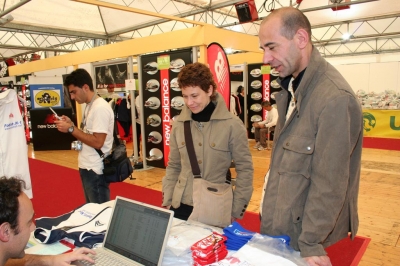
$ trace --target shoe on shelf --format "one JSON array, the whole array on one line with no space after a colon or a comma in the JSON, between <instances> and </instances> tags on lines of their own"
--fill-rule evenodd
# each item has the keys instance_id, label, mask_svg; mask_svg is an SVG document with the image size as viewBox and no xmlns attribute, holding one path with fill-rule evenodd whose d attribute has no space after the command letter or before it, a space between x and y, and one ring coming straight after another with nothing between
<instances>
[{"instance_id":1,"label":"shoe on shelf","mask_svg":"<svg viewBox=\"0 0 400 266\"><path fill-rule=\"evenodd\" d=\"M256 149L257 149L261 146L260 142L257 142L253 148Z\"/></svg>"},{"instance_id":2,"label":"shoe on shelf","mask_svg":"<svg viewBox=\"0 0 400 266\"><path fill-rule=\"evenodd\" d=\"M270 149L268 147L264 147L260 145L258 148L259 151L268 150Z\"/></svg>"}]
</instances>

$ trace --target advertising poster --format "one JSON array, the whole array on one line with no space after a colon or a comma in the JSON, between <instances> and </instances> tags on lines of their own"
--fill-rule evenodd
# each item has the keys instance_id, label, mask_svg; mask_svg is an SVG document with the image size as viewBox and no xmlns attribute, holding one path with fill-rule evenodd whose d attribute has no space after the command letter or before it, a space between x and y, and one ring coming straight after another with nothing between
<instances>
[{"instance_id":1,"label":"advertising poster","mask_svg":"<svg viewBox=\"0 0 400 266\"><path fill-rule=\"evenodd\" d=\"M400 111L396 110L385 110L363 109L363 115L364 137L374 137L387 138L400 139Z\"/></svg>"},{"instance_id":2,"label":"advertising poster","mask_svg":"<svg viewBox=\"0 0 400 266\"><path fill-rule=\"evenodd\" d=\"M71 142L76 139L70 134L66 134L58 131L54 122L55 118L53 114L49 108L38 108L30 111L31 113L32 140L34 151L52 150L71 150ZM55 108L55 110L59 116L65 115L72 118L72 108ZM76 120L72 119L75 124L76 124Z\"/></svg>"},{"instance_id":3,"label":"advertising poster","mask_svg":"<svg viewBox=\"0 0 400 266\"><path fill-rule=\"evenodd\" d=\"M145 55L141 57L141 73L142 87L138 89L142 95L144 108L143 112L144 120L144 135L142 139L146 148L145 160L149 166L164 168L168 165L169 145L169 141L174 119L179 115L184 105L182 94L177 82L177 77L181 69L187 64L192 63L192 49L173 51L174 52Z\"/></svg>"},{"instance_id":4,"label":"advertising poster","mask_svg":"<svg viewBox=\"0 0 400 266\"><path fill-rule=\"evenodd\" d=\"M96 85L95 85L97 89L105 89L109 87L116 88L124 88L125 86L125 80L128 79L127 68L127 63L123 63L119 64L115 64L95 67L95 72L96 78L95 76Z\"/></svg>"},{"instance_id":5,"label":"advertising poster","mask_svg":"<svg viewBox=\"0 0 400 266\"><path fill-rule=\"evenodd\" d=\"M263 109L261 103L266 100L270 101L273 106L275 103L274 96L281 88L277 81L279 73L277 72L268 65L260 64L248 64L248 82L247 86L248 90L247 101L247 105L249 109L247 113L248 129L249 134L248 135L250 139L254 138L254 130L252 124L255 122L260 122L266 119L267 112Z\"/></svg>"},{"instance_id":6,"label":"advertising poster","mask_svg":"<svg viewBox=\"0 0 400 266\"><path fill-rule=\"evenodd\" d=\"M214 80L217 84L217 89L222 95L227 106L228 110L230 110L231 85L230 78L230 69L228 59L224 50L218 43L211 43L207 48L207 60L210 69L214 76Z\"/></svg>"},{"instance_id":7,"label":"advertising poster","mask_svg":"<svg viewBox=\"0 0 400 266\"><path fill-rule=\"evenodd\" d=\"M400 110L385 110L367 109L363 109L363 137L363 148L374 148L381 149L396 150L400 151Z\"/></svg>"},{"instance_id":8,"label":"advertising poster","mask_svg":"<svg viewBox=\"0 0 400 266\"><path fill-rule=\"evenodd\" d=\"M44 108L53 107L64 107L63 90L63 84L47 84L43 85L31 84L30 87L31 103L32 109Z\"/></svg>"}]
</instances>

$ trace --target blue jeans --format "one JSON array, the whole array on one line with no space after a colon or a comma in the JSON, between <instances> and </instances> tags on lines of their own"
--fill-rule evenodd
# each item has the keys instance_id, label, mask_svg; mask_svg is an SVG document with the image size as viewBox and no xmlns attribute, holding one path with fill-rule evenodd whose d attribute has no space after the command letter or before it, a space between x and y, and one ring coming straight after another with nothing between
<instances>
[{"instance_id":1,"label":"blue jeans","mask_svg":"<svg viewBox=\"0 0 400 266\"><path fill-rule=\"evenodd\" d=\"M106 202L110 200L110 195L109 184L105 182L104 176L96 174L93 170L90 170L79 168L79 171L84 191L85 198L87 203L102 203Z\"/></svg>"}]
</instances>

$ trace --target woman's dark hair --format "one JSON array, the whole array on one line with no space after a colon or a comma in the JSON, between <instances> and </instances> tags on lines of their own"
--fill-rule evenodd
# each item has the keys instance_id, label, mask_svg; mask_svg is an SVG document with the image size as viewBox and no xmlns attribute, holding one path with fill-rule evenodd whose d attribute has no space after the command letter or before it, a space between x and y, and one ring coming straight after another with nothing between
<instances>
[{"instance_id":1,"label":"woman's dark hair","mask_svg":"<svg viewBox=\"0 0 400 266\"><path fill-rule=\"evenodd\" d=\"M239 95L242 91L243 89L244 91L244 88L241 84L239 87L238 85L237 92Z\"/></svg>"},{"instance_id":2,"label":"woman's dark hair","mask_svg":"<svg viewBox=\"0 0 400 266\"><path fill-rule=\"evenodd\" d=\"M19 202L18 198L22 191L22 188L25 188L25 182L20 179L12 177L11 178L1 177L0 180L0 224L7 222L10 224L10 228L14 231L14 235L19 233L18 223L19 207Z\"/></svg>"},{"instance_id":3,"label":"woman's dark hair","mask_svg":"<svg viewBox=\"0 0 400 266\"><path fill-rule=\"evenodd\" d=\"M65 85L68 89L68 86L72 85L82 88L85 84L88 85L91 91L94 91L93 82L91 77L89 73L84 69L76 69L67 76L64 82L64 87Z\"/></svg>"},{"instance_id":4,"label":"woman's dark hair","mask_svg":"<svg viewBox=\"0 0 400 266\"><path fill-rule=\"evenodd\" d=\"M199 86L204 92L208 93L210 89L211 84L213 92L211 96L211 100L215 100L216 94L217 86L213 78L212 72L210 71L209 67L204 64L196 62L198 63L189 64L182 68L178 76L178 84L180 88L183 88L193 86Z\"/></svg>"}]
</instances>

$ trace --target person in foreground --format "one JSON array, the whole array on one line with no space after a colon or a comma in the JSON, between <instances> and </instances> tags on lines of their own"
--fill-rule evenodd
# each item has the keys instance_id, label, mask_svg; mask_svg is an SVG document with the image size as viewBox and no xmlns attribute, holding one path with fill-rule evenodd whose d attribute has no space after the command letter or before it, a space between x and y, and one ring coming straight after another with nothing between
<instances>
[{"instance_id":1,"label":"person in foreground","mask_svg":"<svg viewBox=\"0 0 400 266\"><path fill-rule=\"evenodd\" d=\"M217 92L217 87L210 70L207 66L201 63L193 63L185 66L178 75L178 81L185 103L181 113L173 125L170 140L170 148L169 159L165 177L163 179L163 206L171 206L170 210L174 210L176 218L187 220L193 210L193 175L185 142L184 127L184 121L190 121L194 147L202 177L206 180L215 183L225 183L227 172L233 160L237 174L232 206L232 221L236 218L242 218L252 194L253 188L253 168L251 155L249 150L245 127L241 121L229 111L223 99L222 95Z\"/></svg>"},{"instance_id":2,"label":"person in foreground","mask_svg":"<svg viewBox=\"0 0 400 266\"><path fill-rule=\"evenodd\" d=\"M280 73L278 81L283 89L275 96L279 116L275 131L274 148L271 155L270 169L266 175L261 207L261 233L271 235L288 234L291 238L291 246L305 258L309 265L332 265L324 249L347 236L349 231L353 239L358 229L357 201L359 188L363 130L361 107L352 89L338 71L325 60L311 42L311 25L302 12L294 8L281 8L274 11L262 21L259 34L260 46L264 52L263 61Z\"/></svg>"},{"instance_id":3,"label":"person in foreground","mask_svg":"<svg viewBox=\"0 0 400 266\"><path fill-rule=\"evenodd\" d=\"M72 99L76 100L80 104L86 104L80 129L76 127L69 117L63 115L60 120L55 121L57 128L60 132L72 134L77 140L81 142L79 152L78 161L79 171L81 178L87 203L103 203L110 200L109 184L105 182L103 174L103 160L95 149L100 149L103 153L107 154L111 151L113 142L114 118L113 112L109 104L95 93L92 80L90 75L85 69L77 69L70 73L65 80L64 84L68 89Z\"/></svg>"},{"instance_id":4,"label":"person in foreground","mask_svg":"<svg viewBox=\"0 0 400 266\"><path fill-rule=\"evenodd\" d=\"M85 260L94 264L94 260L87 255L96 253L88 248L80 248L69 253L53 256L35 255L25 254L24 250L28 242L31 233L35 228L33 220L34 212L32 202L22 190L25 186L24 181L13 177L10 178L0 177L0 266L8 265L6 266L38 265L59 266L70 265L71 262L78 260Z\"/></svg>"}]
</instances>

